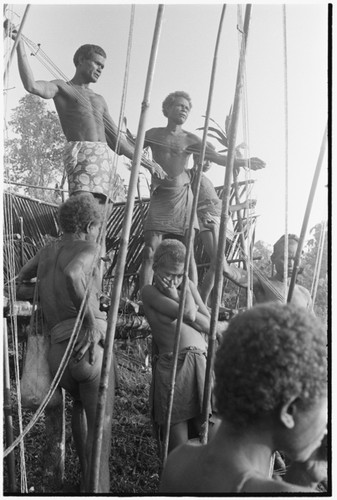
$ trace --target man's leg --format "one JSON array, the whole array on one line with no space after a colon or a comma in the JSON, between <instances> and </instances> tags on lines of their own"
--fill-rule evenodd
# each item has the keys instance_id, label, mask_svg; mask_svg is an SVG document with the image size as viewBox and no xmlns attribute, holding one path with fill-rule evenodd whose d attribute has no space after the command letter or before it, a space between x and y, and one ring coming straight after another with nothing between
<instances>
[{"instance_id":1,"label":"man's leg","mask_svg":"<svg viewBox=\"0 0 337 500\"><path fill-rule=\"evenodd\" d=\"M217 249L216 245L212 231L208 230L208 231L200 231L200 237L203 243L206 252L210 259L210 263L209 268L200 286L200 295L204 303L208 306L209 297L214 285L215 273L216 255Z\"/></svg>"},{"instance_id":2,"label":"man's leg","mask_svg":"<svg viewBox=\"0 0 337 500\"><path fill-rule=\"evenodd\" d=\"M139 277L139 287L140 291L146 284L152 284L153 274L153 268L152 270L153 262L153 257L156 250L162 240L163 235L164 234L156 231L144 231L144 244L142 265L140 270Z\"/></svg>"},{"instance_id":3,"label":"man's leg","mask_svg":"<svg viewBox=\"0 0 337 500\"><path fill-rule=\"evenodd\" d=\"M78 382L80 395L87 421L87 436L85 448L86 462L86 468L83 472L86 481L85 488L82 492L89 492L89 483L91 467L92 449L96 417L97 399L99 390L103 353L103 348L97 344L95 347L95 360L93 365L89 365L89 352L87 351L83 358L78 362L71 360L68 365L72 376ZM109 401L110 391L110 380L109 383L109 392L107 400L107 410L111 414L105 415L103 431L103 442L100 463L99 493L108 493L110 488L109 465L109 456L102 457L106 450L110 451L111 424L113 399ZM112 367L112 376L114 379L114 370Z\"/></svg>"},{"instance_id":4,"label":"man's leg","mask_svg":"<svg viewBox=\"0 0 337 500\"><path fill-rule=\"evenodd\" d=\"M195 230L193 228L192 236L191 251L189 269L189 277L193 283L197 286L198 284L198 274L197 269L194 252L194 250ZM187 248L187 230L183 239L183 242Z\"/></svg>"},{"instance_id":5,"label":"man's leg","mask_svg":"<svg viewBox=\"0 0 337 500\"><path fill-rule=\"evenodd\" d=\"M87 468L86 444L87 440L87 422L86 417L83 406L81 401L75 400L73 403L71 424L73 437L76 450L79 457L82 474L81 481L81 491L84 491L85 485L85 480Z\"/></svg>"}]
</instances>

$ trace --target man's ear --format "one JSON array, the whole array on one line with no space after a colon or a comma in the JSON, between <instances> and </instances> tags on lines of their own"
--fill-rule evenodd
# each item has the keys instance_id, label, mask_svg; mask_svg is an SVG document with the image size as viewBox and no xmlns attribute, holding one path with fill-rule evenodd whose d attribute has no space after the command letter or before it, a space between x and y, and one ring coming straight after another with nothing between
<instances>
[{"instance_id":1,"label":"man's ear","mask_svg":"<svg viewBox=\"0 0 337 500\"><path fill-rule=\"evenodd\" d=\"M87 223L84 229L84 231L87 235L88 234L90 229L92 225L92 224L91 220L88 224Z\"/></svg>"},{"instance_id":2,"label":"man's ear","mask_svg":"<svg viewBox=\"0 0 337 500\"><path fill-rule=\"evenodd\" d=\"M283 424L289 429L294 428L295 424L295 417L297 410L297 405L298 397L296 396L291 397L286 403L281 406L280 415L280 419Z\"/></svg>"}]
</instances>

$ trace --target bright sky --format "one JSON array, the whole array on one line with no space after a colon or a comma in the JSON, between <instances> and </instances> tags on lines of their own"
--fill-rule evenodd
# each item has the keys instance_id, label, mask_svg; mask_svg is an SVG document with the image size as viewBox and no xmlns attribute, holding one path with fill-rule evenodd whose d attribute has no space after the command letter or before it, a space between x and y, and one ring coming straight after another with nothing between
<instances>
[{"instance_id":1,"label":"bright sky","mask_svg":"<svg viewBox=\"0 0 337 500\"><path fill-rule=\"evenodd\" d=\"M242 108L246 113L247 133L241 122L237 142L248 142L250 156L258 156L267 163L266 169L251 175L257 180L252 197L258 199L256 211L259 215L255 239L272 243L285 232L285 177L286 167L285 78L283 22L283 5L253 4L249 33L246 69L246 104ZM328 23L327 4L322 2L307 4L286 4L288 108L288 133L289 141L288 164L288 230L299 235L327 119L327 43ZM24 35L41 46L58 68L71 79L74 73L72 58L77 48L84 43L94 43L102 46L107 54L106 66L100 79L92 88L105 97L114 121L118 121L125 67L131 8L130 4L109 4L31 4L23 31ZM168 93L177 90L185 90L191 95L193 106L184 128L193 132L204 124L213 56L222 4L175 4L167 3L165 9L146 128L165 126L167 122L161 111L161 103ZM130 73L125 113L129 128L133 133L137 131L157 10L157 4L136 4ZM226 116L234 99L238 61L239 43L237 26L239 10L237 4L227 4L221 40L211 115L224 129ZM325 157L309 224L309 228L327 217L327 157ZM9 119L11 111L25 94L18 72L15 58L11 66L5 116ZM32 56L30 61L36 78L50 80L55 78ZM208 175L216 185L224 184L224 168L214 165ZM15 14L13 22L19 22L24 11L25 4L9 5ZM122 165L119 170L123 178L128 177Z\"/></svg>"}]
</instances>

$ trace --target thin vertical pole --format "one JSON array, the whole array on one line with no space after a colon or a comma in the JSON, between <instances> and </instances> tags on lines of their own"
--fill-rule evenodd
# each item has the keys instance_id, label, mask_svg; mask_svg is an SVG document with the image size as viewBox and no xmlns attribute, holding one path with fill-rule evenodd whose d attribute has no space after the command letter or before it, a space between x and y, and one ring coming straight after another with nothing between
<instances>
[{"instance_id":1,"label":"thin vertical pole","mask_svg":"<svg viewBox=\"0 0 337 500\"><path fill-rule=\"evenodd\" d=\"M246 6L243 31L236 85L233 108L233 112L230 129L226 171L225 173L224 188L222 196L222 209L217 253L213 301L212 306L211 320L207 359L203 406L203 425L202 430L201 441L204 445L208 439L208 417L210 412L211 390L211 381L215 349L216 333L220 302L222 294L223 276L223 263L226 240L226 232L229 215L229 202L230 192L235 156L235 150L236 140L244 77L244 66L251 11L251 3Z\"/></svg>"},{"instance_id":2,"label":"thin vertical pole","mask_svg":"<svg viewBox=\"0 0 337 500\"><path fill-rule=\"evenodd\" d=\"M192 248L192 237L193 225L199 193L202 168L205 154L207 134L208 130L211 106L217 62L217 57L224 16L226 9L226 5L223 5L218 31L213 61L208 99L203 136L201 149L195 183L196 184L194 193L190 220L187 235L187 245L184 267L184 274L179 305L178 315L175 334L175 338L173 352L173 360L170 383L170 389L168 397L168 406L164 430L164 435L163 454L162 458L164 465L167 458L171 421L176 373L181 331L186 295L188 279L188 274L190 259Z\"/></svg>"},{"instance_id":3,"label":"thin vertical pole","mask_svg":"<svg viewBox=\"0 0 337 500\"><path fill-rule=\"evenodd\" d=\"M287 28L286 5L283 5L283 37L284 59L284 99L285 121L285 215L284 224L285 222L284 231L284 254L283 277L284 282L283 295L283 302L286 304L287 300L288 266L288 201L289 171L289 142L288 125L289 121L288 104L288 60L287 53L288 55L287 46Z\"/></svg>"},{"instance_id":4,"label":"thin vertical pole","mask_svg":"<svg viewBox=\"0 0 337 500\"><path fill-rule=\"evenodd\" d=\"M98 489L101 451L102 447L103 429L105 417L105 410L107 398L113 398L113 384L110 383L109 378L113 376L113 368L111 369L113 353L113 346L121 292L129 238L137 186L137 182L145 135L145 122L148 109L156 59L158 51L164 6L159 4L157 15L144 94L135 147L133 158L123 226L121 237L121 245L118 255L115 278L112 289L111 298L111 306L109 311L107 331L103 359L100 386L99 390L96 417L96 422L93 441L92 459L91 466L89 484L89 490L95 493Z\"/></svg>"},{"instance_id":5,"label":"thin vertical pole","mask_svg":"<svg viewBox=\"0 0 337 500\"><path fill-rule=\"evenodd\" d=\"M310 215L317 185L323 161L325 153L327 140L327 126L324 132L319 155L316 166L307 204L297 249L295 257L291 280L288 292L287 303L291 302L292 296L296 281L299 265L301 255L304 243L304 239L306 234Z\"/></svg>"},{"instance_id":6,"label":"thin vertical pole","mask_svg":"<svg viewBox=\"0 0 337 500\"><path fill-rule=\"evenodd\" d=\"M24 237L23 222L23 218L21 217L19 217L20 227L20 234L21 240L20 244L21 256L21 265L23 268L24 262Z\"/></svg>"},{"instance_id":7,"label":"thin vertical pole","mask_svg":"<svg viewBox=\"0 0 337 500\"><path fill-rule=\"evenodd\" d=\"M313 308L315 303L318 285L320 272L321 268L324 247L326 228L326 221L323 221L322 224L321 230L318 247L318 251L315 265L314 278L312 285L311 293L311 297L313 306Z\"/></svg>"},{"instance_id":8,"label":"thin vertical pole","mask_svg":"<svg viewBox=\"0 0 337 500\"><path fill-rule=\"evenodd\" d=\"M5 318L3 320L3 337L4 371L4 408L5 424L6 446L10 446L13 442L13 429L12 412L11 403L10 380L10 376L8 352L7 322ZM6 456L7 461L9 482L9 492L13 493L17 491L15 472L15 456L14 450Z\"/></svg>"}]
</instances>

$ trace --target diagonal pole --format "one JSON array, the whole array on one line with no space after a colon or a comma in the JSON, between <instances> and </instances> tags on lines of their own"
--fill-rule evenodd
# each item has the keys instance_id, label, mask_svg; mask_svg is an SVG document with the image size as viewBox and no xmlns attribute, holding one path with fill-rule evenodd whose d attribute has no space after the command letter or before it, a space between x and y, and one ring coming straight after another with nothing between
<instances>
[{"instance_id":1,"label":"diagonal pole","mask_svg":"<svg viewBox=\"0 0 337 500\"><path fill-rule=\"evenodd\" d=\"M92 458L89 482L89 491L95 493L98 489L100 465L100 459L102 446L103 428L105 417L105 410L107 398L113 398L114 394L114 386L113 382L114 372L112 365L114 336L117 322L119 303L121 292L129 238L137 186L137 182L143 147L145 136L145 122L148 109L156 59L158 51L164 6L159 4L158 8L145 87L133 159L123 226L121 237L121 244L118 256L116 270L115 278L112 289L111 300L111 306L109 312L106 338L103 359L100 385L99 389L95 428L93 442Z\"/></svg>"},{"instance_id":2,"label":"diagonal pole","mask_svg":"<svg viewBox=\"0 0 337 500\"><path fill-rule=\"evenodd\" d=\"M325 153L327 141L327 125L326 127L323 136L320 150L309 195L306 209L303 221L300 235L296 253L294 263L291 279L288 292L287 303L291 302L292 296L294 289L298 272L300 259L304 243L305 236L307 231L308 224L313 202L321 169Z\"/></svg>"},{"instance_id":3,"label":"diagonal pole","mask_svg":"<svg viewBox=\"0 0 337 500\"><path fill-rule=\"evenodd\" d=\"M226 9L226 5L223 5L218 31L213 61L208 99L203 136L202 142L202 146L199 158L197 173L195 183L196 184L193 199L191 214L187 236L186 254L184 266L184 276L182 285L176 329L173 353L173 362L171 374L169 395L168 400L168 408L164 431L163 460L163 465L166 462L168 451L169 438L174 392L176 374L182 322L185 303L188 278L188 272L192 247L192 239L193 223L195 215L200 186L200 182L206 147L206 142L208 130L215 78L217 63L217 57L224 16Z\"/></svg>"},{"instance_id":4,"label":"diagonal pole","mask_svg":"<svg viewBox=\"0 0 337 500\"><path fill-rule=\"evenodd\" d=\"M210 331L208 349L203 405L203 423L201 439L202 444L206 444L208 439L208 417L210 413L211 401L211 388L213 365L213 361L215 353L215 349L216 333L219 310L219 305L221 300L223 281L223 264L226 240L226 232L229 215L229 201L235 156L235 148L241 101L244 78L244 70L246 49L251 11L251 4L246 5L245 15L239 62L233 108L233 112L230 129L227 162L222 199L222 208L216 264L214 291L212 306Z\"/></svg>"},{"instance_id":5,"label":"diagonal pole","mask_svg":"<svg viewBox=\"0 0 337 500\"><path fill-rule=\"evenodd\" d=\"M22 20L20 24L16 38L8 61L4 72L3 80L5 83L10 67L11 63L15 53L15 51L19 41L23 27L25 23L28 12L30 8L30 4L28 4L25 9Z\"/></svg>"}]
</instances>

